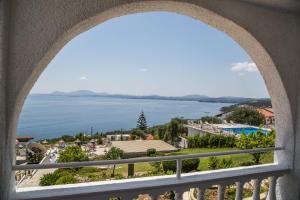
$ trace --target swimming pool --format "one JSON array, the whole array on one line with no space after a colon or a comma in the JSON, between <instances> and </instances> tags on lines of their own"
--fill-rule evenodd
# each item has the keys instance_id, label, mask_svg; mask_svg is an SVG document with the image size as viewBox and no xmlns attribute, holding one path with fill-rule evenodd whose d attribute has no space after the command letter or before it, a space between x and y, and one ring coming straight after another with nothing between
<instances>
[{"instance_id":1,"label":"swimming pool","mask_svg":"<svg viewBox=\"0 0 300 200\"><path fill-rule=\"evenodd\" d=\"M222 129L223 131L232 133L236 134L240 134L245 133L247 135L253 133L254 133L260 128L252 127L237 127L235 128L224 128ZM270 131L267 129L261 129L261 131L265 134L266 134Z\"/></svg>"}]
</instances>

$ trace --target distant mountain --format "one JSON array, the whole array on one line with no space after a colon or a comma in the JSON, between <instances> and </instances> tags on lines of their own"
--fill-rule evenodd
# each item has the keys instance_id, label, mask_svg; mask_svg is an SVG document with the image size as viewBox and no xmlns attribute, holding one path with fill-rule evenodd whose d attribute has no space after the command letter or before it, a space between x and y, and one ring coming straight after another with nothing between
<instances>
[{"instance_id":1,"label":"distant mountain","mask_svg":"<svg viewBox=\"0 0 300 200\"><path fill-rule=\"evenodd\" d=\"M107 97L115 98L136 99L148 99L163 100L167 100L188 101L208 102L223 103L237 103L254 102L262 99L249 98L241 97L228 96L220 97L211 97L204 95L200 95L194 94L182 96L171 96L149 95L137 95L115 94L111 94L103 92L102 93L98 93L93 91L87 90L77 90L79 91L67 92L55 91L55 92L48 94L38 94L41 95L46 95L67 96L74 96L78 97L83 96Z\"/></svg>"}]
</instances>

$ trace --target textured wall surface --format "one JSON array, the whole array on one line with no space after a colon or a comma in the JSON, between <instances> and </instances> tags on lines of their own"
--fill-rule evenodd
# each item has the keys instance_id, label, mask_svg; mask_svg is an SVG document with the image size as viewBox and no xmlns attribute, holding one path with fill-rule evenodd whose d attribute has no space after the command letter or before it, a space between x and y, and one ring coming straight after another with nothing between
<instances>
[{"instance_id":1,"label":"textured wall surface","mask_svg":"<svg viewBox=\"0 0 300 200\"><path fill-rule=\"evenodd\" d=\"M300 33L299 2L291 0L262 0L258 1L218 0L95 0L42 0L12 0L8 6L3 4L6 0L0 2L0 10L10 11L10 15L5 15L1 11L0 22L0 118L0 135L5 142L0 141L0 160L1 164L0 185L1 190L0 199L7 199L13 184L11 180L13 176L10 167L14 159L14 151L10 150L14 143L19 114L25 99L33 85L48 64L64 45L79 34L109 19L131 13L154 11L166 11L179 13L202 21L226 33L242 46L257 64L264 79L271 98L276 115L277 145L286 147L284 151L276 153L276 158L279 163L294 169L292 173L281 180L281 184L285 186L288 181L291 187L282 187L280 192L283 199L298 199L299 182L295 182L300 178L300 138L298 113L300 112L299 88L300 58ZM4 22L9 22L7 26L3 26ZM7 61L3 62L3 55ZM9 163L3 164L4 160Z\"/></svg>"}]
</instances>

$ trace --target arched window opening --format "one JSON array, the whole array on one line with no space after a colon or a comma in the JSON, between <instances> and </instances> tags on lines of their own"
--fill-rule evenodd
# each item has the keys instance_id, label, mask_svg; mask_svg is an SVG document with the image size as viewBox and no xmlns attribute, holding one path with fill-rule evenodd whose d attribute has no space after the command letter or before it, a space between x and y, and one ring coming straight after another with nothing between
<instances>
[{"instance_id":1,"label":"arched window opening","mask_svg":"<svg viewBox=\"0 0 300 200\"><path fill-rule=\"evenodd\" d=\"M78 36L66 45L55 57L41 76L27 98L22 111L18 128L16 144L17 164L44 164L109 160L180 155L273 147L275 139L275 118L270 98L257 66L240 46L225 34L196 20L177 14L161 12L135 14L112 19ZM247 154L223 156L209 156L205 158L191 158L178 162L170 160L157 162L147 162L123 164L109 164L98 166L61 169L41 169L16 172L17 187L47 186L153 176L161 176L200 171L212 170L270 163L274 161L273 152L253 152ZM236 195L230 192L234 186L225 189L227 195ZM212 196L216 188L212 187L207 193ZM267 190L268 180L260 186ZM193 189L195 194L202 191ZM165 196L176 195L169 192ZM182 172L177 173L179 165Z\"/></svg>"}]
</instances>

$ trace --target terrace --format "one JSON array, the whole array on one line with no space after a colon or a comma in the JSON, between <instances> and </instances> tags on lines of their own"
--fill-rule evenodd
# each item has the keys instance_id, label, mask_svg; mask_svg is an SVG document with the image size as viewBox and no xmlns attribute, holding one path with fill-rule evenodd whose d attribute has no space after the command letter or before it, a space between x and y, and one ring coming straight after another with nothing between
<instances>
[{"instance_id":1,"label":"terrace","mask_svg":"<svg viewBox=\"0 0 300 200\"><path fill-rule=\"evenodd\" d=\"M218 200L224 199L224 187L230 184L236 183L236 199L242 199L243 184L250 180L254 181L253 199L259 199L261 179L269 179L269 186L268 199L284 199L288 200L299 199L299 179L300 175L299 162L299 112L300 98L298 94L299 90L299 77L300 27L299 16L300 8L299 1L293 0L284 0L270 1L266 0L254 1L227 0L223 1L190 1L182 0L174 1L148 0L115 1L103 0L87 1L83 0L73 1L11 1L5 0L0 2L0 142L0 200L41 199L45 200L64 199L106 199L110 197L120 197L124 199L131 199L140 194L149 194L153 199L157 199L158 195L170 190L175 191L176 199L182 199L182 193L190 188L198 188L198 199L203 199L203 191L212 185L218 185ZM204 22L226 33L244 48L256 63L264 79L271 97L276 119L276 128L277 132L275 148L257 149L228 152L164 157L127 159L121 160L57 164L15 166L15 151L16 129L20 112L25 98L35 82L51 60L65 44L77 35L100 23L113 18L132 13L145 12L150 11L165 11L179 13ZM177 160L177 171L176 175L99 182L18 189L15 188L14 171L19 170L77 167L125 163L152 162L164 160ZM197 157L265 152L266 151L275 151L275 162L271 164L186 174L181 174L182 160Z\"/></svg>"}]
</instances>

